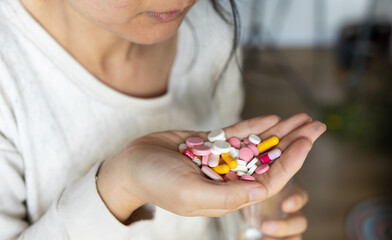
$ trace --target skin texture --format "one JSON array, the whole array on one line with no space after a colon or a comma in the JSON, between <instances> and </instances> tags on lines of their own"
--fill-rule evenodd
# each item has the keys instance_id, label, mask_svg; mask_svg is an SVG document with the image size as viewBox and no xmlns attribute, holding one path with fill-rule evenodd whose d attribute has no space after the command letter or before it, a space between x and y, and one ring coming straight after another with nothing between
<instances>
[{"instance_id":1,"label":"skin texture","mask_svg":"<svg viewBox=\"0 0 392 240\"><path fill-rule=\"evenodd\" d=\"M141 207L146 203L152 203L177 214L185 216L220 216L270 197L277 193L301 167L314 141L326 130L322 123L312 120L305 114L299 114L282 121L277 116L265 116L241 122L226 129L226 137L235 136L242 138L255 133L264 138L275 135L282 139L278 147L284 151L279 161L275 162L268 173L258 177L256 182L235 181L227 182L214 182L203 176L199 168L185 157L178 153L177 147L186 137L198 135L206 139L207 133L203 132L171 131L151 134L132 141L124 150L103 163L98 174L97 186L99 194L108 208L117 219L125 224L148 217ZM84 67L100 81L112 88L127 95L142 98L148 98L160 96L166 92L170 72L176 55L177 31L186 14L198 0L112 0L21 0L26 9L58 43ZM287 220L266 222L260 228L271 236L287 239L301 239L300 235L306 228L306 219L299 211L307 201L307 194L298 188L282 205L283 210L292 214ZM147 15L146 11L159 12L167 12L177 10L183 13L178 19L170 22L161 22Z\"/></svg>"}]
</instances>

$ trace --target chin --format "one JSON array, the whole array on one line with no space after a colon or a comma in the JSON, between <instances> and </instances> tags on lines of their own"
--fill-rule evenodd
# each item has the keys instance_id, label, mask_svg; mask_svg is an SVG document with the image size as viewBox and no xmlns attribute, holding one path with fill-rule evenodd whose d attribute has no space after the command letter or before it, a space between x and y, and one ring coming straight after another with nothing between
<instances>
[{"instance_id":1,"label":"chin","mask_svg":"<svg viewBox=\"0 0 392 240\"><path fill-rule=\"evenodd\" d=\"M177 29L172 31L154 32L149 32L145 34L136 36L132 36L124 37L131 42L138 44L145 45L151 45L166 41L167 40L173 37L177 33Z\"/></svg>"},{"instance_id":2,"label":"chin","mask_svg":"<svg viewBox=\"0 0 392 240\"><path fill-rule=\"evenodd\" d=\"M143 24L138 25L128 26L126 30L120 31L124 34L120 34L126 39L131 42L138 44L146 45L150 45L162 42L171 38L176 34L183 20L183 18L170 22L164 23L150 22Z\"/></svg>"}]
</instances>

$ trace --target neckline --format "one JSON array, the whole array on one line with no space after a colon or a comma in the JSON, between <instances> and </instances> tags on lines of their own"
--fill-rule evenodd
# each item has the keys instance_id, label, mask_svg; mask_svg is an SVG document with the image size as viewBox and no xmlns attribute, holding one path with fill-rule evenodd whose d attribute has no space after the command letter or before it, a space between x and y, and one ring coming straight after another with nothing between
<instances>
[{"instance_id":1,"label":"neckline","mask_svg":"<svg viewBox=\"0 0 392 240\"><path fill-rule=\"evenodd\" d=\"M161 113L164 109L169 107L172 100L174 81L180 74L181 65L184 66L184 56L182 56L186 39L184 39L184 28L188 25L183 22L178 30L176 56L170 74L168 81L168 85L166 93L160 96L151 98L138 98L124 94L106 85L100 81L88 71L51 36L27 11L19 0L10 0L6 1L9 5L5 12L14 25L18 27L28 39L34 43L40 50L45 55L76 85L86 94L93 99L116 109L131 110L149 113L147 112L155 113L158 109Z\"/></svg>"}]
</instances>

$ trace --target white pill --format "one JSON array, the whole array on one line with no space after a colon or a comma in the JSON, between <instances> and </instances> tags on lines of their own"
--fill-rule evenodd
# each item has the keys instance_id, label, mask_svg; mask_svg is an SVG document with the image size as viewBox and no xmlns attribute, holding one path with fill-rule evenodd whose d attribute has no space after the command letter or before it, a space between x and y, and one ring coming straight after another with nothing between
<instances>
[{"instance_id":1,"label":"white pill","mask_svg":"<svg viewBox=\"0 0 392 240\"><path fill-rule=\"evenodd\" d=\"M219 155L216 155L212 154L209 156L208 165L210 167L215 167L219 165Z\"/></svg>"},{"instance_id":2,"label":"white pill","mask_svg":"<svg viewBox=\"0 0 392 240\"><path fill-rule=\"evenodd\" d=\"M255 164L253 167L251 167L247 173L247 175L252 175L255 171L257 167Z\"/></svg>"},{"instance_id":3,"label":"white pill","mask_svg":"<svg viewBox=\"0 0 392 240\"><path fill-rule=\"evenodd\" d=\"M245 234L245 239L261 239L263 236L261 232L258 228L247 228Z\"/></svg>"},{"instance_id":4,"label":"white pill","mask_svg":"<svg viewBox=\"0 0 392 240\"><path fill-rule=\"evenodd\" d=\"M243 172L247 172L248 170L248 168L247 167L242 165L238 165L237 168L233 169L231 169L231 171L238 172L239 171Z\"/></svg>"},{"instance_id":5,"label":"white pill","mask_svg":"<svg viewBox=\"0 0 392 240\"><path fill-rule=\"evenodd\" d=\"M211 154L213 155L217 155L218 157L221 153L219 150L213 147L211 147Z\"/></svg>"},{"instance_id":6,"label":"white pill","mask_svg":"<svg viewBox=\"0 0 392 240\"><path fill-rule=\"evenodd\" d=\"M239 165L246 166L247 164L247 162L239 159L236 159L236 160L238 164Z\"/></svg>"},{"instance_id":7,"label":"white pill","mask_svg":"<svg viewBox=\"0 0 392 240\"><path fill-rule=\"evenodd\" d=\"M183 143L179 145L179 151L184 150L182 149L187 149L188 148L186 144L184 143Z\"/></svg>"},{"instance_id":8,"label":"white pill","mask_svg":"<svg viewBox=\"0 0 392 240\"><path fill-rule=\"evenodd\" d=\"M211 142L207 142L209 141L203 143L205 144L203 145L207 146L211 148L213 145L213 143Z\"/></svg>"},{"instance_id":9,"label":"white pill","mask_svg":"<svg viewBox=\"0 0 392 240\"><path fill-rule=\"evenodd\" d=\"M239 153L239 149L237 149L233 147L231 147L230 154L232 157L236 159L237 158L238 158Z\"/></svg>"},{"instance_id":10,"label":"white pill","mask_svg":"<svg viewBox=\"0 0 392 240\"><path fill-rule=\"evenodd\" d=\"M260 160L256 158L253 158L246 166L248 167L246 168L250 168L249 169L256 165L256 163Z\"/></svg>"},{"instance_id":11,"label":"white pill","mask_svg":"<svg viewBox=\"0 0 392 240\"><path fill-rule=\"evenodd\" d=\"M231 146L228 142L222 141L219 140L219 141L214 142L213 147L212 145L211 151L218 152L219 152L219 154L225 153L229 153L231 149Z\"/></svg>"},{"instance_id":12,"label":"white pill","mask_svg":"<svg viewBox=\"0 0 392 240\"><path fill-rule=\"evenodd\" d=\"M218 130L211 131L208 135L208 140L211 142L221 141L225 141L226 139L224 131L222 129L218 129Z\"/></svg>"},{"instance_id":13,"label":"white pill","mask_svg":"<svg viewBox=\"0 0 392 240\"><path fill-rule=\"evenodd\" d=\"M253 134L249 136L248 139L250 142L256 145L258 145L261 141L261 139L256 135Z\"/></svg>"},{"instance_id":14,"label":"white pill","mask_svg":"<svg viewBox=\"0 0 392 240\"><path fill-rule=\"evenodd\" d=\"M245 172L239 171L238 170L237 175L241 177L242 176L247 175Z\"/></svg>"}]
</instances>

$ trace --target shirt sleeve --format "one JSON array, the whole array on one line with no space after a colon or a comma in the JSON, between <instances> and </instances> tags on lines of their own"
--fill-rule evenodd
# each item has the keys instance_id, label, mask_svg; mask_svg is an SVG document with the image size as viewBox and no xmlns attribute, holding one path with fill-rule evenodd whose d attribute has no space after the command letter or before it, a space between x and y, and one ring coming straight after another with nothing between
<instances>
[{"instance_id":1,"label":"shirt sleeve","mask_svg":"<svg viewBox=\"0 0 392 240\"><path fill-rule=\"evenodd\" d=\"M14 115L8 107L7 101L0 94L0 240L11 239L47 240L60 239L113 239L118 240L134 238L152 223L152 219L139 221L127 226L118 221L110 212L103 202L98 193L95 181L99 163L93 166L88 173L69 185L42 216L39 220L33 223L29 222L28 213L28 200L26 181L24 174L24 160L18 149L18 145L11 140L18 135Z\"/></svg>"},{"instance_id":2,"label":"shirt sleeve","mask_svg":"<svg viewBox=\"0 0 392 240\"><path fill-rule=\"evenodd\" d=\"M4 137L1 133L0 136L0 239L27 239L31 240L38 239L120 239L130 239L149 227L151 220L144 220L136 222L128 226L122 224L111 214L101 199L96 188L95 176L99 166L99 163L92 167L88 173L65 189L61 195L38 221L31 225L27 222L26 193L25 184L23 176L23 162L21 156Z\"/></svg>"}]
</instances>

